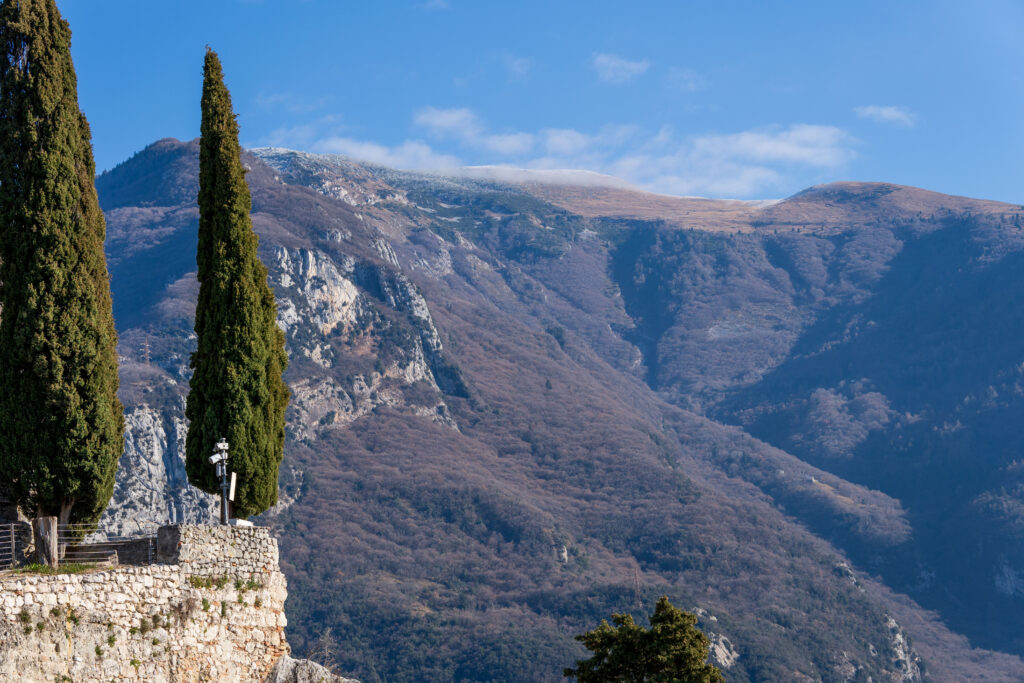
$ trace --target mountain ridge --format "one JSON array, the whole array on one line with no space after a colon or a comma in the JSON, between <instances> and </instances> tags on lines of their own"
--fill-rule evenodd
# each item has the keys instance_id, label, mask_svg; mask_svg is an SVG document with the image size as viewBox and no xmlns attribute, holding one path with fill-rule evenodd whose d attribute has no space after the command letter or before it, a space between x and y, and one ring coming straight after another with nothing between
<instances>
[{"instance_id":1,"label":"mountain ridge","mask_svg":"<svg viewBox=\"0 0 1024 683\"><path fill-rule=\"evenodd\" d=\"M472 180L428 182L421 177L278 151L272 156L246 155L255 221L293 359L288 378L294 393L280 508L268 517L281 542L283 567L295 589L288 609L298 650L310 648L321 626L343 635L339 664L364 680L411 680L413 675L468 681L520 675L552 681L578 651L569 637L615 610L632 609L662 592L705 611L702 627L727 637L740 654L728 671L732 680L873 677L909 681L920 675L912 650L897 658L888 618L915 624L915 642L933 680L958 680L982 666L993 680L1012 680L1019 658L975 650L911 600L874 580L873 558L912 542L922 517L885 489L836 474L834 461L795 455L768 429L751 429L740 408L759 411L761 380L779 370L820 321L872 298L895 256L923 235L940 234L952 216L905 216L813 230L706 230L666 220L575 213L529 189ZM109 247L122 347L125 405L147 408L173 432L187 374L189 279L190 202L194 178L189 144L164 140L97 181L113 238ZM870 437L895 419L894 399L866 385L849 391L825 386L818 405L839 405L828 426L841 419ZM996 260L1018 248L1010 208L968 218L981 252ZM115 501L116 517L142 504L130 496ZM743 223L727 205L727 224ZM728 402L752 395L749 408Z\"/></svg>"}]
</instances>

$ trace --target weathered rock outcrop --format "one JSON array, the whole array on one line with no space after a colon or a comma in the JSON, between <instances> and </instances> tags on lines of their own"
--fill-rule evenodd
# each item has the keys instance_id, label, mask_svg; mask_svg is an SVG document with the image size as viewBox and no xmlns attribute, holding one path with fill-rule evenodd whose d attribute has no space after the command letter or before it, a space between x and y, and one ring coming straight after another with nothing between
<instances>
[{"instance_id":1,"label":"weathered rock outcrop","mask_svg":"<svg viewBox=\"0 0 1024 683\"><path fill-rule=\"evenodd\" d=\"M287 655L280 659L267 679L265 683L359 683L353 679L348 679L334 674L324 667L308 660L296 660Z\"/></svg>"},{"instance_id":2,"label":"weathered rock outcrop","mask_svg":"<svg viewBox=\"0 0 1024 683\"><path fill-rule=\"evenodd\" d=\"M128 535L139 532L140 528L169 523L209 523L217 518L219 507L218 499L188 484L184 466L187 425L183 415L183 406L177 406L179 412L167 414L144 404L131 407L126 411L125 450L119 462L114 496L104 515L102 525L106 531L119 535Z\"/></svg>"}]
</instances>

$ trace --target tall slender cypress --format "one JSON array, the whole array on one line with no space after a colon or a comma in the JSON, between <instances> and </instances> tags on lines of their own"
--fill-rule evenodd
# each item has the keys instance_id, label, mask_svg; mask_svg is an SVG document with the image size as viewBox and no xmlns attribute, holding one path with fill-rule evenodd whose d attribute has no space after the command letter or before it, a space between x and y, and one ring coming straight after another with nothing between
<instances>
[{"instance_id":1,"label":"tall slender cypress","mask_svg":"<svg viewBox=\"0 0 1024 683\"><path fill-rule=\"evenodd\" d=\"M112 495L118 459L123 451L123 409L116 395L118 387L116 337L104 250L105 222L96 196L90 129L78 106L77 83L70 52L71 32L52 0L4 0L0 6L0 307L0 480L10 488L11 497L29 513L57 516L61 522L98 520Z\"/></svg>"},{"instance_id":2,"label":"tall slender cypress","mask_svg":"<svg viewBox=\"0 0 1024 683\"><path fill-rule=\"evenodd\" d=\"M220 491L214 470L207 460L221 436L230 443L230 467L239 477L234 507L236 516L244 517L264 511L277 502L278 467L282 459L288 390L281 376L287 364L283 334L276 322L276 302L267 281L267 270L257 256L258 239L250 221L251 200L241 160L238 128L218 56L208 47L205 59L200 150L199 229L197 260L200 287L194 324L199 343L191 361L193 370L186 412L190 424L186 442L186 469L190 482L211 494Z\"/></svg>"}]
</instances>

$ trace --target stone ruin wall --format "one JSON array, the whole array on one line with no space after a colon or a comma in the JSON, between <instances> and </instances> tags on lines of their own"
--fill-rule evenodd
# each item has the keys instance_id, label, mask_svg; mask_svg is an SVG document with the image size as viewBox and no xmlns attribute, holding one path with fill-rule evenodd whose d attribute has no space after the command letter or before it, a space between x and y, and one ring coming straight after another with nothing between
<instances>
[{"instance_id":1,"label":"stone ruin wall","mask_svg":"<svg viewBox=\"0 0 1024 683\"><path fill-rule=\"evenodd\" d=\"M110 681L263 683L279 660L290 651L284 634L286 581L279 568L277 544L265 527L173 526L159 529L156 564L69 575L0 574L0 680L86 682L106 683Z\"/></svg>"}]
</instances>

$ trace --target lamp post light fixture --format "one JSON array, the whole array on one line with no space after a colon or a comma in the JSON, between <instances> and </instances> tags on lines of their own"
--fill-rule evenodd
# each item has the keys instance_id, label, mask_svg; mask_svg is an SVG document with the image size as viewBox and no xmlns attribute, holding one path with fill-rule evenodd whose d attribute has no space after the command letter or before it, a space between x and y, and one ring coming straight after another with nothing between
<instances>
[{"instance_id":1,"label":"lamp post light fixture","mask_svg":"<svg viewBox=\"0 0 1024 683\"><path fill-rule=\"evenodd\" d=\"M208 461L216 466L216 476L220 479L221 485L221 524L225 525L229 523L228 501L228 490L229 486L227 465L229 444L223 437L215 444L213 456L212 454Z\"/></svg>"}]
</instances>

